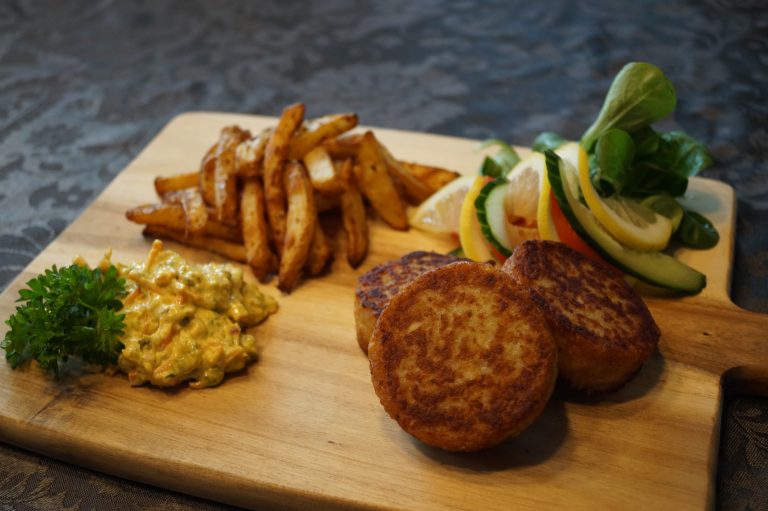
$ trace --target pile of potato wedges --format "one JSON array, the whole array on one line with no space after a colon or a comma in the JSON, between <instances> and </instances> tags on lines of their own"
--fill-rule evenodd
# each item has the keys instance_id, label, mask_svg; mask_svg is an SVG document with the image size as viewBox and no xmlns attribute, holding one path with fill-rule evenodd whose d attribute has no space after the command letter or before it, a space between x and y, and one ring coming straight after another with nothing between
<instances>
[{"instance_id":1,"label":"pile of potato wedges","mask_svg":"<svg viewBox=\"0 0 768 511\"><path fill-rule=\"evenodd\" d=\"M459 174L453 171L396 159L370 130L358 130L358 116L353 113L341 113L305 120L305 104L297 103L286 107L275 125L254 134L237 126L224 126L218 139L203 156L199 169L192 172L156 178L154 185L161 202L137 206L126 212L128 220L145 225L144 235L169 239L194 247L210 251L249 265L257 278L264 280L276 273L278 289L289 293L303 276L319 276L333 257L333 251L317 215L329 211L339 211L346 239L346 257L351 267L357 267L366 257L370 245L366 204L391 228L403 230L408 229L407 204L417 205Z\"/></svg>"}]
</instances>

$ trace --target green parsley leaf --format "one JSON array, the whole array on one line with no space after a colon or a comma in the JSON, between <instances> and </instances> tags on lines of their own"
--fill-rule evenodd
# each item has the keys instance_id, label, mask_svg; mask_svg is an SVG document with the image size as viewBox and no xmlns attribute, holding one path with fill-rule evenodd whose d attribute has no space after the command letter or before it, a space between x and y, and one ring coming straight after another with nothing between
<instances>
[{"instance_id":1,"label":"green parsley leaf","mask_svg":"<svg viewBox=\"0 0 768 511\"><path fill-rule=\"evenodd\" d=\"M105 271L74 265L60 269L54 266L26 283L29 288L20 290L17 302L23 302L6 322L10 329L0 343L0 347L6 351L6 358L14 369L31 358L36 360L43 369L59 374L59 362L66 362L70 356L76 356L88 363L107 365L116 362L124 344L120 341L124 328L124 314L117 314L122 308L121 300L126 294L124 279L119 278L117 268L111 266Z\"/></svg>"}]
</instances>

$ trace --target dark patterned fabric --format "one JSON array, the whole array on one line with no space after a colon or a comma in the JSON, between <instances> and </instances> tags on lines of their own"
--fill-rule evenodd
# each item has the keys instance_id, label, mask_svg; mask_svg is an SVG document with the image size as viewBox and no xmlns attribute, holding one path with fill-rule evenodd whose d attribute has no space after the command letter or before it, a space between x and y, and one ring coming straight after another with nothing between
<instances>
[{"instance_id":1,"label":"dark patterned fabric","mask_svg":"<svg viewBox=\"0 0 768 511\"><path fill-rule=\"evenodd\" d=\"M725 426L722 432L720 455L721 459L718 476L718 487L720 494L721 510L760 510L768 508L768 412L765 399L748 396L740 396L727 402L724 412Z\"/></svg>"},{"instance_id":2,"label":"dark patterned fabric","mask_svg":"<svg viewBox=\"0 0 768 511\"><path fill-rule=\"evenodd\" d=\"M4 446L0 462L0 509L25 511L42 510L102 511L108 510L177 511L191 510L200 511L223 511L238 509L168 491L159 491L155 488L101 474L79 467L37 456L13 447Z\"/></svg>"},{"instance_id":3,"label":"dark patterned fabric","mask_svg":"<svg viewBox=\"0 0 768 511\"><path fill-rule=\"evenodd\" d=\"M4 287L77 216L173 115L190 110L213 110L276 115L284 105L299 99L308 105L309 115L351 110L358 112L364 124L477 138L496 136L527 145L539 131L551 130L576 139L591 122L615 73L629 60L645 60L659 65L676 85L680 100L674 117L664 127L683 129L710 145L718 164L705 175L726 181L736 189L739 203L733 297L737 304L754 311L768 312L768 103L768 3L764 0L540 1L478 0L304 1L102 0L0 0L0 289ZM0 445L0 509L211 509L219 506L96 474ZM720 510L768 510L768 399L746 396L726 402L718 480Z\"/></svg>"}]
</instances>

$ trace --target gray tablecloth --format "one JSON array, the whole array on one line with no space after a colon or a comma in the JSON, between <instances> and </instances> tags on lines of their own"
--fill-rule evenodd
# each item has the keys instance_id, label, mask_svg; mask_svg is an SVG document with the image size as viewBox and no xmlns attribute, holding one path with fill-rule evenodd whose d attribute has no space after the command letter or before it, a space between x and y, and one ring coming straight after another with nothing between
<instances>
[{"instance_id":1,"label":"gray tablecloth","mask_svg":"<svg viewBox=\"0 0 768 511\"><path fill-rule=\"evenodd\" d=\"M675 83L680 98L676 113L666 126L685 130L709 144L718 164L705 175L731 183L738 195L738 224L733 291L735 303L750 310L768 312L768 58L768 4L763 0L648 1L640 2L556 0L550 2L398 0L386 2L234 1L170 0L135 2L70 0L0 1L0 288L4 287L77 216L173 115L190 110L213 110L275 115L289 102L303 100L312 114L356 110L364 124L477 138L496 136L524 145L544 129L576 139L595 116L611 79L626 61L643 60L658 64ZM101 475L0 444L0 509L220 509L218 505ZM768 510L768 401L765 397L737 396L726 401L717 488L719 507L724 510Z\"/></svg>"}]
</instances>

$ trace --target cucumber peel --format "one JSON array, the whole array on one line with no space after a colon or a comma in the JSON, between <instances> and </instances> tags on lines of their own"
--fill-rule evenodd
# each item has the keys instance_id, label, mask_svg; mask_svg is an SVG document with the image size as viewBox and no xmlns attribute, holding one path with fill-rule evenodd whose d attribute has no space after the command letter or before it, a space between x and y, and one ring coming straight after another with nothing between
<instances>
[{"instance_id":1,"label":"cucumber peel","mask_svg":"<svg viewBox=\"0 0 768 511\"><path fill-rule=\"evenodd\" d=\"M506 215L504 209L504 198L508 181L504 178L498 178L484 185L475 201L475 207L483 235L504 257L509 257L512 253L512 243L506 230Z\"/></svg>"}]
</instances>

